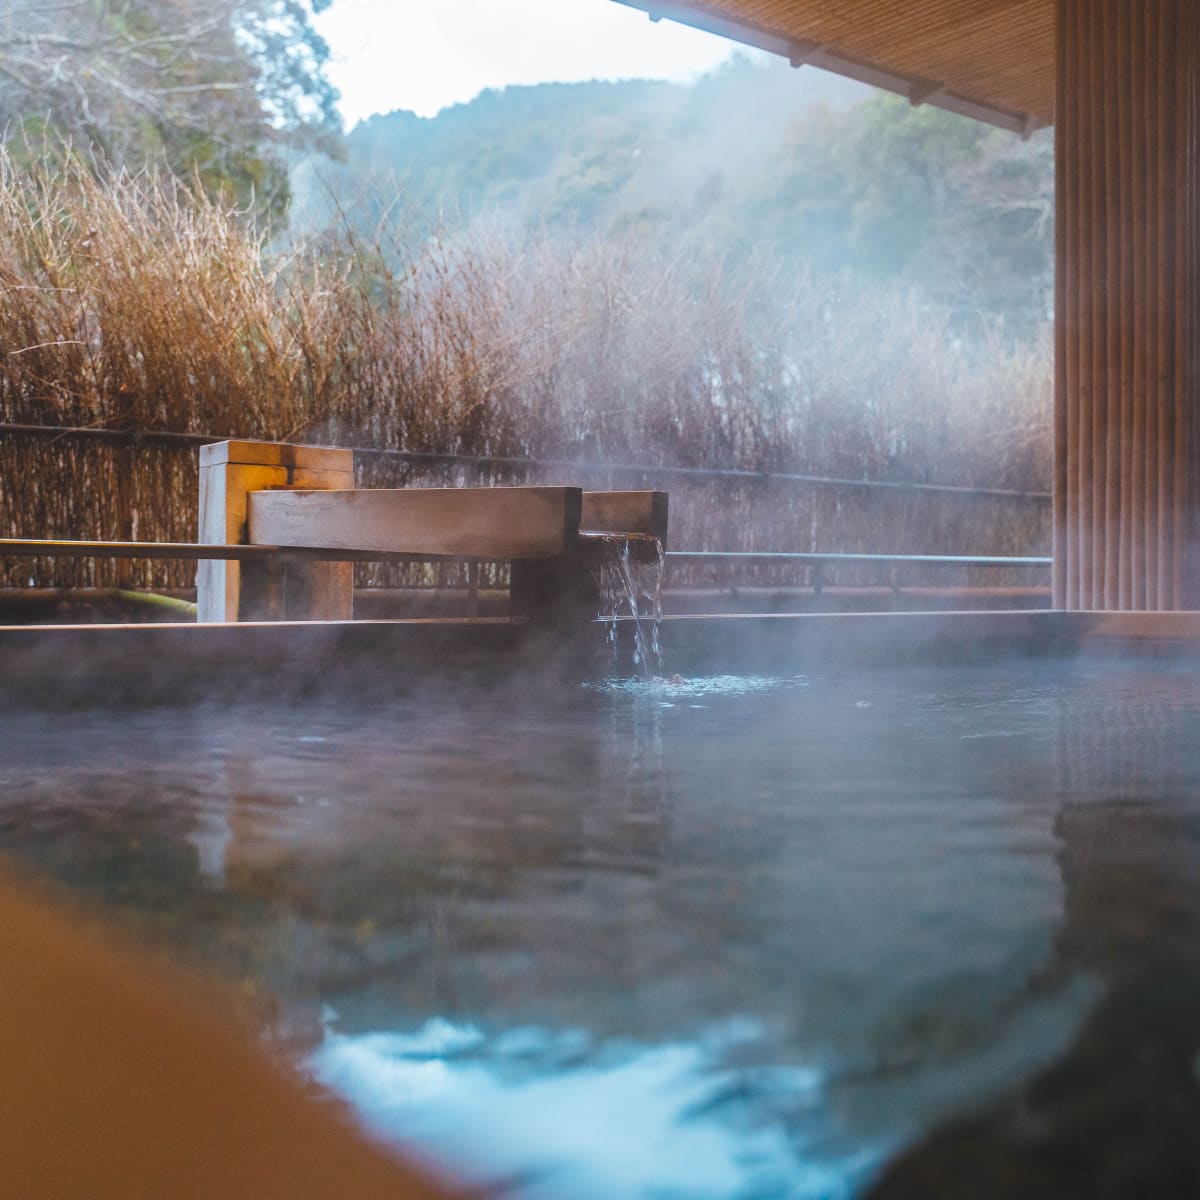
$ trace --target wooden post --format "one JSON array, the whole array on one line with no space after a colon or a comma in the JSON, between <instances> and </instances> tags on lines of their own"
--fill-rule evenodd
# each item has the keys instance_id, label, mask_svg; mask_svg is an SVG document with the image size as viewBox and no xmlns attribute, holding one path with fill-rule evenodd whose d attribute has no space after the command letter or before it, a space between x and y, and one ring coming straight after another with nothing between
<instances>
[{"instance_id":1,"label":"wooden post","mask_svg":"<svg viewBox=\"0 0 1200 1200\"><path fill-rule=\"evenodd\" d=\"M348 450L252 441L225 441L200 448L200 513L198 542L210 544L243 544L248 542L249 496L255 492L276 489L344 489L353 487L353 454ZM345 563L266 564L206 561L199 564L197 575L198 620L219 622L260 619L351 619L353 603L353 564Z\"/></svg>"},{"instance_id":2,"label":"wooden post","mask_svg":"<svg viewBox=\"0 0 1200 1200\"><path fill-rule=\"evenodd\" d=\"M561 487L492 487L484 488L422 488L307 491L303 489L258 492L249 498L249 542L290 547L406 554L434 558L501 560L553 556L574 545L579 527L580 489Z\"/></svg>"},{"instance_id":3,"label":"wooden post","mask_svg":"<svg viewBox=\"0 0 1200 1200\"><path fill-rule=\"evenodd\" d=\"M514 560L511 564L511 612L514 617L527 620L544 632L555 636L576 637L599 615L600 607L598 586L592 567L577 550L549 558Z\"/></svg>"},{"instance_id":4,"label":"wooden post","mask_svg":"<svg viewBox=\"0 0 1200 1200\"><path fill-rule=\"evenodd\" d=\"M1054 606L1069 609L1173 610L1200 607L1200 289L1200 7L1195 0L1057 0L1057 237Z\"/></svg>"}]
</instances>

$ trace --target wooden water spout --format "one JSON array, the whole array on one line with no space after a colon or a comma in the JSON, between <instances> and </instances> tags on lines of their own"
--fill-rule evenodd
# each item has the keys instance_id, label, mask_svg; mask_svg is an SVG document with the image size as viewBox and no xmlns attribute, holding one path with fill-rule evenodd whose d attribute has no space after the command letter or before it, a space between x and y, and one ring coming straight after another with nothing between
<instances>
[{"instance_id":1,"label":"wooden water spout","mask_svg":"<svg viewBox=\"0 0 1200 1200\"><path fill-rule=\"evenodd\" d=\"M554 633L566 633L595 618L600 610L599 588L595 568L596 555L606 553L605 540L614 537L631 537L639 554L652 552L656 558L667 543L668 493L652 491L583 492L580 535L567 552L542 561L513 561L511 591L513 612Z\"/></svg>"},{"instance_id":2,"label":"wooden water spout","mask_svg":"<svg viewBox=\"0 0 1200 1200\"><path fill-rule=\"evenodd\" d=\"M198 576L199 620L224 622L252 619L348 620L353 616L352 561L385 558L506 562L512 563L511 612L514 618L555 626L584 623L598 615L597 588L590 564L600 536L631 537L657 556L667 536L668 495L652 491L585 492L574 486L527 487L354 489L352 452L329 448L232 441L202 448L200 542L272 546L281 554L266 563L213 562L203 564Z\"/></svg>"}]
</instances>

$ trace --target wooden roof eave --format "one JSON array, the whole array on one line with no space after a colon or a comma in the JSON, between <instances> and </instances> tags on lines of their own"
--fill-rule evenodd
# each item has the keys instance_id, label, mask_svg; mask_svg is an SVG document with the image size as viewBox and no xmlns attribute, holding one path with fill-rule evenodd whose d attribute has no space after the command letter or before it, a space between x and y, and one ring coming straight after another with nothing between
<instances>
[{"instance_id":1,"label":"wooden roof eave","mask_svg":"<svg viewBox=\"0 0 1200 1200\"><path fill-rule=\"evenodd\" d=\"M787 58L794 67L811 65L904 97L915 106L927 104L1028 137L1051 122L1040 115L1003 107L947 89L942 82L903 73L881 64L861 59L815 41L792 39L752 23L705 11L678 0L616 0L616 2L646 12L652 21L667 19Z\"/></svg>"}]
</instances>

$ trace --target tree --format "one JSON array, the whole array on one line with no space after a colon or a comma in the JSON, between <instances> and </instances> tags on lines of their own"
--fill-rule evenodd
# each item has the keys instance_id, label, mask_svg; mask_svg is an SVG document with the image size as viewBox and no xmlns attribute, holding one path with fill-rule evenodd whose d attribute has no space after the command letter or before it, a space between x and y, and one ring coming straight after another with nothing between
<instances>
[{"instance_id":1,"label":"tree","mask_svg":"<svg viewBox=\"0 0 1200 1200\"><path fill-rule=\"evenodd\" d=\"M310 158L296 173L298 223L316 229L349 221L368 238L389 213L403 214L403 247L416 248L433 228L453 233L479 215L519 237L548 230L570 242L641 232L703 255L713 247L740 263L774 262L783 276L802 277L811 268L861 291L895 284L916 289L955 314L959 334L992 333L999 324L1013 340L1041 331L1050 313L1053 283L1053 139L1047 130L1024 142L1016 135L893 96L867 93L833 77L736 60L692 86L642 81L542 85L491 92L425 120L404 111L373 117L348 134L346 162L334 170Z\"/></svg>"},{"instance_id":2,"label":"tree","mask_svg":"<svg viewBox=\"0 0 1200 1200\"><path fill-rule=\"evenodd\" d=\"M127 166L162 160L179 175L197 174L207 187L278 209L286 200L286 177L280 154L290 144L333 146L337 127L336 94L323 74L329 51L311 25L310 17L330 0L62 0L43 4L15 0L0 8L0 118L9 138L52 132L111 166Z\"/></svg>"},{"instance_id":3,"label":"tree","mask_svg":"<svg viewBox=\"0 0 1200 1200\"><path fill-rule=\"evenodd\" d=\"M782 256L829 270L849 269L864 280L897 280L915 284L958 316L964 326L1001 319L1014 336L1024 336L1046 322L1053 285L1053 140L1047 131L1028 140L928 106L915 108L895 96L879 95L842 112L814 110L795 122L767 167L742 190L738 227L754 230L758 238L778 245Z\"/></svg>"}]
</instances>

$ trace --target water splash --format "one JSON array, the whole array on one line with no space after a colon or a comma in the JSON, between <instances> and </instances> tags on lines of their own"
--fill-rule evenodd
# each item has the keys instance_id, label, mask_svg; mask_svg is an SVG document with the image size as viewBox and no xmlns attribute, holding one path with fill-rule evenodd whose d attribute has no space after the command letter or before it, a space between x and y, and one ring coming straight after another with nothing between
<instances>
[{"instance_id":1,"label":"water splash","mask_svg":"<svg viewBox=\"0 0 1200 1200\"><path fill-rule=\"evenodd\" d=\"M661 539L646 535L594 535L600 550L593 567L600 598L599 620L606 622L614 669L618 666L619 647L618 628L622 620L632 621L634 641L633 663L638 675L647 680L663 673L663 663L660 634L662 617L662 581L665 558Z\"/></svg>"},{"instance_id":2,"label":"water splash","mask_svg":"<svg viewBox=\"0 0 1200 1200\"><path fill-rule=\"evenodd\" d=\"M583 689L610 695L625 695L665 701L718 698L735 698L753 694L779 692L812 686L812 678L804 675L784 676L747 676L726 674L719 675L641 679L608 679L580 684Z\"/></svg>"}]
</instances>

